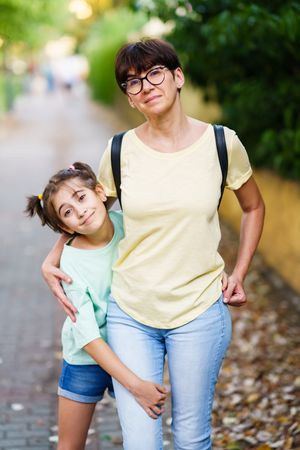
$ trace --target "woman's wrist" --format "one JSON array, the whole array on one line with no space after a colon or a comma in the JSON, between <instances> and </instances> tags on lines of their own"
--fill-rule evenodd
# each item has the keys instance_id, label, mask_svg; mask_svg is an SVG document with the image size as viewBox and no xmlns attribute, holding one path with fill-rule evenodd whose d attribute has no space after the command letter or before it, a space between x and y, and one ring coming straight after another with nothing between
<instances>
[{"instance_id":1,"label":"woman's wrist","mask_svg":"<svg viewBox=\"0 0 300 450\"><path fill-rule=\"evenodd\" d=\"M245 278L247 273L247 269L243 268L235 267L231 275L231 277L235 278L238 282L243 283L243 282Z\"/></svg>"}]
</instances>

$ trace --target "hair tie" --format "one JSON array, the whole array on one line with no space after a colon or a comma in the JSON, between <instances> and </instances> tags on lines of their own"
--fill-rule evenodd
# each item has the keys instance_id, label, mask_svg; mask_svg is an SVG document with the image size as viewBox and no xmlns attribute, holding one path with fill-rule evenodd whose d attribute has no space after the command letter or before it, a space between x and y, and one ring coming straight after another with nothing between
<instances>
[{"instance_id":1,"label":"hair tie","mask_svg":"<svg viewBox=\"0 0 300 450\"><path fill-rule=\"evenodd\" d=\"M40 201L43 200L43 194L38 194L37 196Z\"/></svg>"},{"instance_id":2,"label":"hair tie","mask_svg":"<svg viewBox=\"0 0 300 450\"><path fill-rule=\"evenodd\" d=\"M68 168L68 170L73 171L75 171L76 170L74 166L75 165L70 165Z\"/></svg>"}]
</instances>

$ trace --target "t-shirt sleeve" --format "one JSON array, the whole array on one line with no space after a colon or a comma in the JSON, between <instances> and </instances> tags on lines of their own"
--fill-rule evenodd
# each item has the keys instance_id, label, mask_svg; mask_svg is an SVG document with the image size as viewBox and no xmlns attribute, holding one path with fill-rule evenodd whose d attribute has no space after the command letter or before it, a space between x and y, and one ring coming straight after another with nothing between
<instances>
[{"instance_id":1,"label":"t-shirt sleeve","mask_svg":"<svg viewBox=\"0 0 300 450\"><path fill-rule=\"evenodd\" d=\"M75 346L79 349L83 348L86 345L90 342L101 336L98 324L95 315L94 310L93 303L89 295L88 290L76 289L70 286L69 288L64 287L64 288L69 299L74 305L78 311L76 314L76 322L72 322L72 329ZM103 323L105 323L105 312L103 312Z\"/></svg>"},{"instance_id":2,"label":"t-shirt sleeve","mask_svg":"<svg viewBox=\"0 0 300 450\"><path fill-rule=\"evenodd\" d=\"M105 192L108 197L117 197L117 195L113 176L111 164L111 140L110 140L106 149L101 159L98 174L98 178L99 182L103 185Z\"/></svg>"},{"instance_id":3,"label":"t-shirt sleeve","mask_svg":"<svg viewBox=\"0 0 300 450\"><path fill-rule=\"evenodd\" d=\"M237 190L250 178L252 174L252 170L247 153L243 145L235 132L227 129L225 132L226 133L226 137L228 152L228 172L226 182L226 187L232 190ZM230 131L230 134L227 132Z\"/></svg>"}]
</instances>

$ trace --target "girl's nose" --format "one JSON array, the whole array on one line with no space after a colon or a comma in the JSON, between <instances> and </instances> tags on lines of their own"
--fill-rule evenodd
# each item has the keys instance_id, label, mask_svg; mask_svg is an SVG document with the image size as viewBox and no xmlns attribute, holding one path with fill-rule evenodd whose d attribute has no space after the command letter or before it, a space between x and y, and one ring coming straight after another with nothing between
<instances>
[{"instance_id":1,"label":"girl's nose","mask_svg":"<svg viewBox=\"0 0 300 450\"><path fill-rule=\"evenodd\" d=\"M84 208L83 209L78 211L80 217L82 217L86 214L87 210L88 209Z\"/></svg>"}]
</instances>

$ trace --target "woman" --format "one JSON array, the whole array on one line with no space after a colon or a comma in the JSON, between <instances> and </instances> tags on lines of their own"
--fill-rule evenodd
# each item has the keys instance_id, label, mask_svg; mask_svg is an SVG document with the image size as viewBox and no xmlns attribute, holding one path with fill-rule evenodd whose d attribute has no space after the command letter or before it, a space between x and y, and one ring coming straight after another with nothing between
<instances>
[{"instance_id":1,"label":"woman","mask_svg":"<svg viewBox=\"0 0 300 450\"><path fill-rule=\"evenodd\" d=\"M231 323L228 305L241 306L246 302L243 282L262 231L264 214L264 204L253 177L246 152L234 131L225 128L229 164L226 186L234 191L242 210L242 216L239 251L234 269L222 294L222 278L224 263L218 252L220 233L217 209L220 195L221 175L212 126L184 115L180 98L180 91L184 84L184 74L174 48L162 40L151 39L124 46L119 52L116 61L116 78L120 87L127 96L130 106L144 114L145 122L124 135L121 158L122 191L125 237L119 244L119 258L114 268L112 295L108 312L108 332L110 345L124 363L141 377L158 383L162 382L165 353L167 354L172 397L172 426L175 450L205 450L211 448L211 414L214 391L220 367L231 337ZM162 450L161 416L155 421L148 417L125 389L115 382L115 390L125 449L132 450ZM53 266L58 263L60 247L59 242L43 264L43 273L47 282L70 316L74 315L74 310L59 288L58 280L68 278ZM116 198L116 192L111 169L109 145L101 161L99 177L108 197Z\"/></svg>"}]
</instances>

